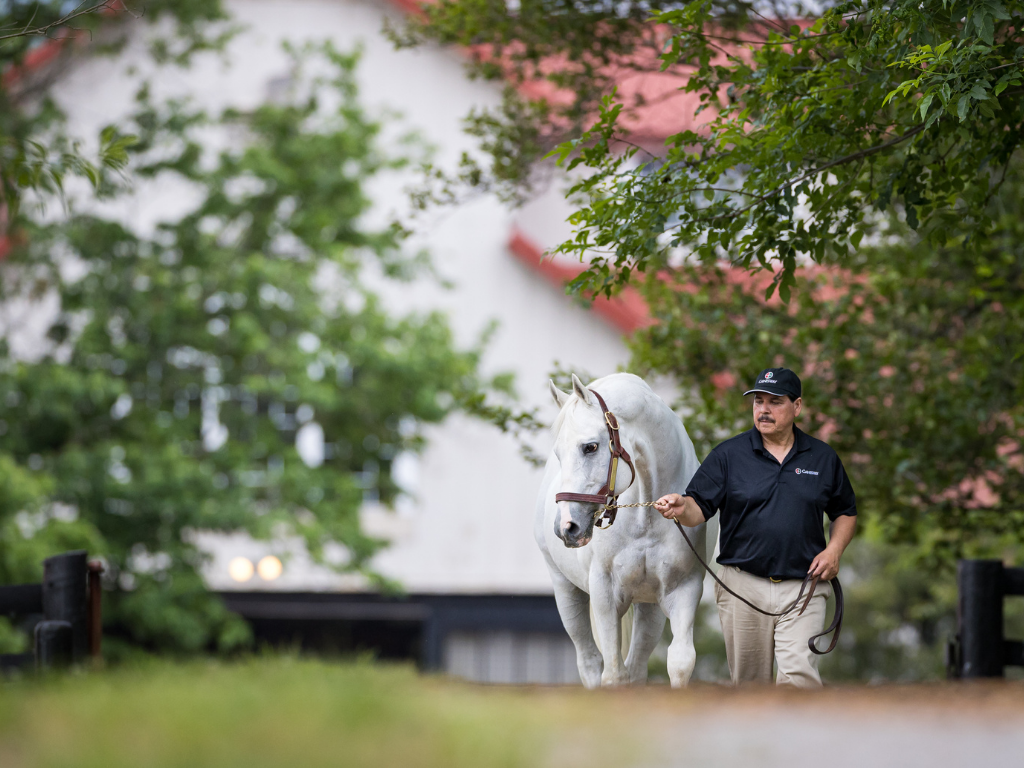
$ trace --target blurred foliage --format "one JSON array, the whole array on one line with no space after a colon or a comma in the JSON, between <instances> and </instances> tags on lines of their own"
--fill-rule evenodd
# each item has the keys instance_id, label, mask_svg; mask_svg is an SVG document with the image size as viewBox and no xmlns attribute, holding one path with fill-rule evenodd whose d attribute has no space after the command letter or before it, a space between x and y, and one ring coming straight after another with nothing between
<instances>
[{"instance_id":1,"label":"blurred foliage","mask_svg":"<svg viewBox=\"0 0 1024 768\"><path fill-rule=\"evenodd\" d=\"M837 650L821 659L820 669L824 680L859 680L868 682L940 679L946 675L945 648L955 631L956 585L951 573L936 575L920 568L913 549L891 545L871 531L854 541L844 556L841 575L846 606L843 629Z\"/></svg>"},{"instance_id":2,"label":"blurred foliage","mask_svg":"<svg viewBox=\"0 0 1024 768\"><path fill-rule=\"evenodd\" d=\"M23 632L7 617L0 617L0 654L19 654L29 651L29 640L27 634Z\"/></svg>"},{"instance_id":3,"label":"blurred foliage","mask_svg":"<svg viewBox=\"0 0 1024 768\"><path fill-rule=\"evenodd\" d=\"M197 51L220 49L233 32L220 0L84 0L78 3L61 0L23 0L0 3L0 144L0 252L6 251L5 238L20 239L24 236L18 216L25 197L43 209L56 197L62 200L68 183L75 178L87 180L96 194L109 194L120 184L134 137L121 126L104 126L93 149L67 133L63 115L46 93L47 87L69 66L79 45L91 41L93 50L117 50L128 34L147 22L165 22L151 40L152 53L160 60L185 65Z\"/></svg>"},{"instance_id":4,"label":"blurred foliage","mask_svg":"<svg viewBox=\"0 0 1024 768\"><path fill-rule=\"evenodd\" d=\"M982 246L965 238L940 249L916 240L897 221L879 234L876 245L862 247L847 270L802 269L792 302L765 302L757 280L736 271L683 266L667 280L649 280L645 290L657 323L634 337L634 366L646 372L669 373L692 386L682 389L680 404L700 456L727 435L749 427L749 416L737 393L766 365L786 365L803 376L805 407L801 427L829 441L843 459L858 494L858 507L880 526L881 540L916 544L923 563L941 567L961 556L1001 556L1024 532L1024 339L1024 248L1024 185L1013 178L991 204L994 229Z\"/></svg>"},{"instance_id":5,"label":"blurred foliage","mask_svg":"<svg viewBox=\"0 0 1024 768\"><path fill-rule=\"evenodd\" d=\"M366 499L390 504L401 491L390 473L397 455L424 447L420 428L459 408L500 422L512 411L490 404L486 392L508 392L508 376L482 381L477 374L478 350L456 351L446 319L438 314L396 316L363 284L366 269L399 280L419 273L423 257L403 255L400 228L368 229L366 180L403 166L407 159L386 154L379 147L380 126L360 108L354 75L358 57L323 47L292 53L296 73L288 100L213 120L178 103L154 107L143 89L134 122L133 174L188 187L197 203L188 214L147 234L111 216L83 212L53 223L25 222L26 236L5 262L3 288L9 317L40 312L50 298L60 305L46 339L27 358L11 354L25 330L6 322L0 385L0 577L4 581L38 580L42 556L74 546L106 559L107 622L126 629L132 641L157 649L233 648L248 641L248 628L206 591L198 571L205 560L195 538L204 531L244 531L256 537L299 536L316 559L343 548L330 564L375 578L366 561L383 544L361 533L357 512ZM214 158L199 141L220 133L230 148ZM300 456L303 439L315 448Z\"/></svg>"},{"instance_id":6,"label":"blurred foliage","mask_svg":"<svg viewBox=\"0 0 1024 768\"><path fill-rule=\"evenodd\" d=\"M461 175L461 182L530 189L532 161L557 142L559 163L580 170L569 193L579 207L570 219L577 232L556 251L584 259L589 268L573 283L576 290L611 292L638 271L653 273L672 264L681 251L712 265L724 259L736 265L774 270L768 289L789 297L800 256L820 262L855 260L860 239L872 230L877 211L901 210L911 228L934 249L943 247L963 233L983 239L993 226L989 202L1009 173L1021 143L1024 44L1019 21L1024 8L1019 0L898 0L849 0L819 4L698 0L686 3L588 0L438 0L394 36L402 45L432 40L469 47L471 73L509 83L505 106L486 116L470 115L469 128L484 136L490 167ZM693 94L697 115L673 105L657 112L657 105L681 91Z\"/></svg>"}]
</instances>

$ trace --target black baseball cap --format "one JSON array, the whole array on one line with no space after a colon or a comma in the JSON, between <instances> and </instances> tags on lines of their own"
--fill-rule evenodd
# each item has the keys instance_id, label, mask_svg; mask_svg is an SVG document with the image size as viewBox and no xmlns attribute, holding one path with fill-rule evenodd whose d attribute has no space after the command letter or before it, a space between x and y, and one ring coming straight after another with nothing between
<instances>
[{"instance_id":1,"label":"black baseball cap","mask_svg":"<svg viewBox=\"0 0 1024 768\"><path fill-rule=\"evenodd\" d=\"M758 392L779 396L787 396L794 400L802 396L802 387L800 379L791 369L781 368L765 368L758 376L754 387L743 394L747 395Z\"/></svg>"}]
</instances>

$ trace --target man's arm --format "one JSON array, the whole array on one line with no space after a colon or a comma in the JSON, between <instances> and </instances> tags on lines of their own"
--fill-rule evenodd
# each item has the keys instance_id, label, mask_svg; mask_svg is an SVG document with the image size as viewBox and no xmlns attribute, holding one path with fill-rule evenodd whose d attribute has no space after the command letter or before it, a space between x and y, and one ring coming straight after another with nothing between
<instances>
[{"instance_id":1,"label":"man's arm","mask_svg":"<svg viewBox=\"0 0 1024 768\"><path fill-rule=\"evenodd\" d=\"M838 574L840 558L852 539L856 528L856 515L842 515L831 522L829 530L829 542L825 549L815 557L811 564L808 572L813 576L818 576L822 579L829 580L833 578Z\"/></svg>"},{"instance_id":2,"label":"man's arm","mask_svg":"<svg viewBox=\"0 0 1024 768\"><path fill-rule=\"evenodd\" d=\"M664 496L655 503L655 509L667 519L676 519L683 525L687 527L694 527L705 522L704 514L692 497L673 493Z\"/></svg>"}]
</instances>

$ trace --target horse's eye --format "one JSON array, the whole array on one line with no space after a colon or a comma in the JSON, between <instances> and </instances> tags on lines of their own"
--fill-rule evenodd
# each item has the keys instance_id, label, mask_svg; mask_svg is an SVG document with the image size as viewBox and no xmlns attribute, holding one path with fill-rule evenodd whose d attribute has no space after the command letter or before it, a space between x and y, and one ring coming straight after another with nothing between
<instances>
[{"instance_id":1,"label":"horse's eye","mask_svg":"<svg viewBox=\"0 0 1024 768\"><path fill-rule=\"evenodd\" d=\"M598 443L590 443L583 446L583 452L585 455L595 453L598 449Z\"/></svg>"}]
</instances>

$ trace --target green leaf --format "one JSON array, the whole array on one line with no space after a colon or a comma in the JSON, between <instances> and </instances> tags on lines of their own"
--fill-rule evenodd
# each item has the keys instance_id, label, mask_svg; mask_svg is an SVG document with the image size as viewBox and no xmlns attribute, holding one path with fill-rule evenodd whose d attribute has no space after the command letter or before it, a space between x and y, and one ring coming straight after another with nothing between
<instances>
[{"instance_id":1,"label":"green leaf","mask_svg":"<svg viewBox=\"0 0 1024 768\"><path fill-rule=\"evenodd\" d=\"M961 123L965 120L969 109L970 99L970 94L964 94L959 98L957 105L957 114Z\"/></svg>"},{"instance_id":2,"label":"green leaf","mask_svg":"<svg viewBox=\"0 0 1024 768\"><path fill-rule=\"evenodd\" d=\"M990 45L994 45L994 18L988 13L982 13L980 23L976 20L976 24L978 28L979 35L983 41ZM975 12L975 19L982 12Z\"/></svg>"},{"instance_id":3,"label":"green leaf","mask_svg":"<svg viewBox=\"0 0 1024 768\"><path fill-rule=\"evenodd\" d=\"M921 99L920 110L920 114L922 119L925 117L932 102L934 98L934 93L928 93Z\"/></svg>"},{"instance_id":4,"label":"green leaf","mask_svg":"<svg viewBox=\"0 0 1024 768\"><path fill-rule=\"evenodd\" d=\"M990 11L990 15L997 19L1004 20L1009 20L1011 17L1004 4L999 0L986 0L985 4Z\"/></svg>"}]
</instances>

